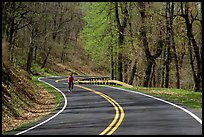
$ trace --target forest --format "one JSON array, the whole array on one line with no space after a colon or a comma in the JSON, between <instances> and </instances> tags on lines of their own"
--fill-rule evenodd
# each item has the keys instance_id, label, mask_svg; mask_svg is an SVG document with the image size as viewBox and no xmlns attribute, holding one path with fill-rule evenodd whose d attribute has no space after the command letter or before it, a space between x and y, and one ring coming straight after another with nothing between
<instances>
[{"instance_id":1,"label":"forest","mask_svg":"<svg viewBox=\"0 0 204 137\"><path fill-rule=\"evenodd\" d=\"M2 2L2 41L8 43L6 46L2 46L3 59L3 63L8 61L15 66L19 66L30 74L32 74L32 65L39 64L43 69L46 65L49 59L53 59L65 65L77 56L82 55L82 49L86 52L82 57L93 63L95 68L106 74L111 78L136 86L150 87L173 88L192 90L196 92L202 92L202 6L201 2ZM69 51L73 51L71 55Z\"/></svg>"}]
</instances>

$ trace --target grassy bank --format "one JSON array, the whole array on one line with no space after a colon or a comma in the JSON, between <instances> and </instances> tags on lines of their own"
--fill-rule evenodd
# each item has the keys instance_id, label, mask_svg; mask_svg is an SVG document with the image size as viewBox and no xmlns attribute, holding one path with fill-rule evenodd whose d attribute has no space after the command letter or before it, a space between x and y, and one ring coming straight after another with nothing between
<instances>
[{"instance_id":1,"label":"grassy bank","mask_svg":"<svg viewBox=\"0 0 204 137\"><path fill-rule=\"evenodd\" d=\"M32 71L37 74L39 75L37 76L33 75L32 77L32 81L38 86L41 87L47 91L51 94L54 95L55 99L55 103L56 107L61 103L61 100L62 96L57 90L45 83L38 80L38 78L43 77L57 75L61 75L57 73L50 70L46 68L41 68L38 64L34 64L32 67Z\"/></svg>"},{"instance_id":2,"label":"grassy bank","mask_svg":"<svg viewBox=\"0 0 204 137\"><path fill-rule=\"evenodd\" d=\"M61 102L62 95L57 91L57 90L50 86L40 81L38 81L38 78L40 78L40 76L32 76L32 81L33 79L34 83L40 87L41 87L46 90L51 94L55 96L55 102L56 108Z\"/></svg>"},{"instance_id":3,"label":"grassy bank","mask_svg":"<svg viewBox=\"0 0 204 137\"><path fill-rule=\"evenodd\" d=\"M33 73L38 75L36 76L30 75L30 76L23 70L19 68L19 69L9 66L4 65L2 71L3 69L2 96L2 134L9 134L10 131L14 130L23 126L29 125L37 121L47 115L58 107L61 102L62 95L55 89L52 87L38 80L39 77L43 77L53 75L57 75L47 69L42 69L41 70L39 66L35 66Z\"/></svg>"},{"instance_id":4,"label":"grassy bank","mask_svg":"<svg viewBox=\"0 0 204 137\"><path fill-rule=\"evenodd\" d=\"M38 80L38 78L42 77L51 76L58 75L62 75L64 74L60 74L50 70L46 68L41 68L39 65L35 64L32 67L32 71L37 74L39 75L37 76L33 75L32 77L32 81L38 86L41 87L47 91L51 94L55 96L55 102L56 108L61 102L62 95L57 91L57 90L45 83Z\"/></svg>"},{"instance_id":5,"label":"grassy bank","mask_svg":"<svg viewBox=\"0 0 204 137\"><path fill-rule=\"evenodd\" d=\"M123 89L127 89L143 93L157 97L171 102L176 104L188 107L194 109L198 109L196 110L202 111L202 92L197 92L180 89L170 88L154 88L140 87L136 87L130 88L122 87Z\"/></svg>"},{"instance_id":6,"label":"grassy bank","mask_svg":"<svg viewBox=\"0 0 204 137\"><path fill-rule=\"evenodd\" d=\"M46 90L54 99L53 105L51 110L49 111L53 111L54 110L60 105L62 96L57 90L50 86L40 81L38 81L38 78L41 76L32 76L32 82L44 90ZM20 125L19 125L12 130L14 130L18 128L23 127L27 125L29 125L39 120L49 114L51 112L49 112L45 114L44 115L32 118L31 119L26 121L27 122L24 122ZM4 132L4 134L7 134L7 132Z\"/></svg>"}]
</instances>

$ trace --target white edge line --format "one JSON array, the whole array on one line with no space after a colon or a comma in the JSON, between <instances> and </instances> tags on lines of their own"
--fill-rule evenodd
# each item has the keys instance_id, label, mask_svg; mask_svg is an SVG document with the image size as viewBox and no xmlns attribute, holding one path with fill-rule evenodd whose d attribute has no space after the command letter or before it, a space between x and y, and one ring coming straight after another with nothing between
<instances>
[{"instance_id":1,"label":"white edge line","mask_svg":"<svg viewBox=\"0 0 204 137\"><path fill-rule=\"evenodd\" d=\"M37 127L49 121L58 115L66 108L67 104L67 99L64 93L57 88L50 84L44 81L40 80L40 78L38 78L38 80L45 83L54 88L62 94L64 98L65 102L64 106L63 107L60 111L57 112L59 113L57 113L48 119L30 128L20 132L15 135L18 135L22 134Z\"/></svg>"},{"instance_id":2,"label":"white edge line","mask_svg":"<svg viewBox=\"0 0 204 137\"><path fill-rule=\"evenodd\" d=\"M162 99L149 95L135 91L124 89L119 88L115 87L107 86L105 87L109 87L117 89L126 91L139 94L142 95L152 98L156 99L157 100L161 101L174 106L182 110L190 115L194 118L202 125L202 120L197 116L188 110L182 107L175 104ZM105 85L100 85L103 86Z\"/></svg>"}]
</instances>

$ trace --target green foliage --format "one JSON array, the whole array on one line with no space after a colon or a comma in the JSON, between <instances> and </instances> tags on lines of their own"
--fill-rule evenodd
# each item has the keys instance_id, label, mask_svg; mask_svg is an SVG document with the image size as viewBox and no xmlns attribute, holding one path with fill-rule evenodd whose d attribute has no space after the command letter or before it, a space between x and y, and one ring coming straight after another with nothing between
<instances>
[{"instance_id":1,"label":"green foliage","mask_svg":"<svg viewBox=\"0 0 204 137\"><path fill-rule=\"evenodd\" d=\"M109 19L112 17L113 17L113 13L109 10L111 6L111 3L107 3L103 2L104 3L97 2L99 3L88 3L82 4L82 8L86 11L86 16L85 14L84 20L86 24L80 34L85 44L85 48L89 53L94 61L97 62L107 63L107 60L109 60L109 46L114 44L113 42L116 38L113 27L112 22L113 21Z\"/></svg>"},{"instance_id":2,"label":"green foliage","mask_svg":"<svg viewBox=\"0 0 204 137\"><path fill-rule=\"evenodd\" d=\"M37 74L44 76L47 76L55 74L53 73L47 68L42 68L37 64L33 64L32 67L32 71Z\"/></svg>"}]
</instances>

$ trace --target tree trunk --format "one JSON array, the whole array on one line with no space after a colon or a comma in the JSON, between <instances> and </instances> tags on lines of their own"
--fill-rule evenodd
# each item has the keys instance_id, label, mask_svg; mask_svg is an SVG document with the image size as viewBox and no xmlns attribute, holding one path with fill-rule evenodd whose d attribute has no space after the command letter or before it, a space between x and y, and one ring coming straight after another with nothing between
<instances>
[{"instance_id":1,"label":"tree trunk","mask_svg":"<svg viewBox=\"0 0 204 137\"><path fill-rule=\"evenodd\" d=\"M66 48L66 44L64 42L64 45L62 49L61 56L61 63L64 63L65 53Z\"/></svg>"},{"instance_id":2,"label":"tree trunk","mask_svg":"<svg viewBox=\"0 0 204 137\"><path fill-rule=\"evenodd\" d=\"M12 18L12 20L10 28L9 37L8 36L9 40L9 49L10 57L10 61L13 62L14 58L13 52L14 52L13 38L14 32L14 18Z\"/></svg>"},{"instance_id":3,"label":"tree trunk","mask_svg":"<svg viewBox=\"0 0 204 137\"><path fill-rule=\"evenodd\" d=\"M123 69L122 64L123 63L122 60L122 54L120 50L122 49L121 45L119 48L118 59L118 65L117 72L118 76L117 74L117 80L122 81L123 81L122 73ZM120 45L120 44L119 43L119 45Z\"/></svg>"},{"instance_id":4,"label":"tree trunk","mask_svg":"<svg viewBox=\"0 0 204 137\"><path fill-rule=\"evenodd\" d=\"M190 63L193 74L194 84L195 82L195 88L197 85L196 86L197 83L197 78L195 69L194 64L193 56L192 53L192 49L190 39L189 42L189 46L188 46L190 58Z\"/></svg>"},{"instance_id":5,"label":"tree trunk","mask_svg":"<svg viewBox=\"0 0 204 137\"><path fill-rule=\"evenodd\" d=\"M192 33L192 24L190 27L190 23L189 25L188 21L186 21L187 29L188 36L190 40L192 43L192 44L194 51L197 64L197 72L195 84L195 91L199 91L200 89L201 74L201 62L199 49Z\"/></svg>"},{"instance_id":6,"label":"tree trunk","mask_svg":"<svg viewBox=\"0 0 204 137\"><path fill-rule=\"evenodd\" d=\"M143 85L144 87L148 87L149 85L150 77L152 69L152 67L154 63L155 62L153 58L148 58L147 63L147 67L145 73L144 81Z\"/></svg>"},{"instance_id":7,"label":"tree trunk","mask_svg":"<svg viewBox=\"0 0 204 137\"><path fill-rule=\"evenodd\" d=\"M180 86L180 77L179 66L177 54L174 41L174 37L173 39L174 36L172 36L172 43L173 41L172 46L174 53L175 66L176 64L175 68L176 66L176 80L177 78L176 86L179 90Z\"/></svg>"},{"instance_id":8,"label":"tree trunk","mask_svg":"<svg viewBox=\"0 0 204 137\"><path fill-rule=\"evenodd\" d=\"M134 78L137 68L137 61L135 58L132 62L133 65L132 65L129 75L128 84L133 85L133 82Z\"/></svg>"},{"instance_id":9,"label":"tree trunk","mask_svg":"<svg viewBox=\"0 0 204 137\"><path fill-rule=\"evenodd\" d=\"M152 68L152 70L150 78L150 82L149 86L152 87L156 87L156 80L155 76L156 78L155 74L155 70L156 62L154 62Z\"/></svg>"},{"instance_id":10,"label":"tree trunk","mask_svg":"<svg viewBox=\"0 0 204 137\"><path fill-rule=\"evenodd\" d=\"M122 81L123 81L123 73L122 75L123 69L123 61L122 56L123 58L122 54L123 46L122 47L124 40L124 32L125 28L127 25L128 14L127 7L127 3L125 3L124 10L123 12L122 10L123 17L122 15L123 19L123 21L121 24L119 17L118 8L118 4L119 3L115 2L115 18L117 26L118 32L118 36L119 34L118 39L118 63L117 67L118 65L117 71L118 69L117 76L117 80Z\"/></svg>"},{"instance_id":11,"label":"tree trunk","mask_svg":"<svg viewBox=\"0 0 204 137\"><path fill-rule=\"evenodd\" d=\"M187 34L188 38L192 44L194 50L196 61L197 67L197 71L195 83L195 91L197 91L201 90L200 87L200 83L202 80L202 75L201 77L202 72L201 63L200 52L193 34L192 29L193 21L194 21L193 19L190 23L189 12L189 7L188 2L186 2L185 7L185 14L183 11L183 3L181 3L182 15L181 15L185 20L187 30Z\"/></svg>"},{"instance_id":12,"label":"tree trunk","mask_svg":"<svg viewBox=\"0 0 204 137\"><path fill-rule=\"evenodd\" d=\"M133 85L133 82L137 68L137 59L135 57L136 55L134 54L136 54L133 43L133 35L132 24L131 20L132 22L132 15L131 13L132 13L131 11L132 11L131 9L131 5L132 7L131 2L129 6L130 11L129 12L131 12L130 14L129 15L129 21L128 19L130 37L131 49L133 52L133 57L130 70L128 77L128 84Z\"/></svg>"},{"instance_id":13,"label":"tree trunk","mask_svg":"<svg viewBox=\"0 0 204 137\"><path fill-rule=\"evenodd\" d=\"M170 63L170 56L171 52L170 54L171 39L171 34L170 19L170 2L167 2L166 5L166 45L167 47L166 58L165 68L166 67L165 71L166 69L165 76L166 74L165 79L165 88L168 88L169 86L169 79Z\"/></svg>"},{"instance_id":14,"label":"tree trunk","mask_svg":"<svg viewBox=\"0 0 204 137\"><path fill-rule=\"evenodd\" d=\"M122 81L123 77L122 79L122 52L121 54L122 46L124 38L123 34L121 33L124 33L120 31L122 31L119 19L118 8L118 4L116 1L115 6L115 16L118 26L119 35L118 38L118 57L117 62L118 60L117 69L117 80Z\"/></svg>"},{"instance_id":15,"label":"tree trunk","mask_svg":"<svg viewBox=\"0 0 204 137\"><path fill-rule=\"evenodd\" d=\"M139 13L140 11L141 18L141 22L142 24L140 29L140 33L143 44L143 47L147 61L147 62L146 66L147 65L146 69L145 74L143 85L144 87L148 87L149 85L150 77L152 69L153 64L155 63L155 59L159 57L162 51L162 48L163 42L161 38L161 30L160 32L159 39L156 43L157 49L155 55L151 55L148 44L147 33L147 28L145 20L146 17L145 4L144 2L139 2L141 3L138 3L140 8Z\"/></svg>"},{"instance_id":16,"label":"tree trunk","mask_svg":"<svg viewBox=\"0 0 204 137\"><path fill-rule=\"evenodd\" d=\"M36 37L38 32L37 31L37 26L34 26L37 24L32 24L32 26L30 40L29 48L27 60L26 71L29 73L31 73L31 69L33 58L33 53L35 47L37 48L37 46L35 46L34 47L35 41L34 42L35 38ZM38 49L35 49L35 51L36 50ZM36 55L36 51L35 52Z\"/></svg>"},{"instance_id":17,"label":"tree trunk","mask_svg":"<svg viewBox=\"0 0 204 137\"><path fill-rule=\"evenodd\" d=\"M175 61L176 73L176 80L177 78L176 86L179 90L180 86L180 79L179 66L177 54L175 46L174 35L173 23L174 9L174 3L172 2L171 10L170 14L171 12L170 17L170 21L171 33L171 37L172 45L171 45L173 49L174 61Z\"/></svg>"},{"instance_id":18,"label":"tree trunk","mask_svg":"<svg viewBox=\"0 0 204 137\"><path fill-rule=\"evenodd\" d=\"M111 80L115 79L114 78L114 66L113 53L113 45L111 43L109 47L110 51L110 68L111 76Z\"/></svg>"},{"instance_id":19,"label":"tree trunk","mask_svg":"<svg viewBox=\"0 0 204 137\"><path fill-rule=\"evenodd\" d=\"M123 57L124 61L123 62L123 82L127 83L128 81L128 66L130 63L129 64L130 61L129 60L126 55L123 55L127 57Z\"/></svg>"},{"instance_id":20,"label":"tree trunk","mask_svg":"<svg viewBox=\"0 0 204 137\"><path fill-rule=\"evenodd\" d=\"M51 52L52 46L49 46L48 49L48 51L42 64L41 68L44 68L48 59L49 56ZM57 33L58 32L53 32L52 37L53 42L55 42L56 41ZM54 25L57 25L55 23L57 22L54 20Z\"/></svg>"},{"instance_id":21,"label":"tree trunk","mask_svg":"<svg viewBox=\"0 0 204 137\"><path fill-rule=\"evenodd\" d=\"M34 60L36 63L37 59L37 54L38 46L36 45L34 49Z\"/></svg>"},{"instance_id":22,"label":"tree trunk","mask_svg":"<svg viewBox=\"0 0 204 137\"><path fill-rule=\"evenodd\" d=\"M166 49L167 49L165 45L163 48L163 51L161 63L161 80L160 87L164 88L162 87L164 87L165 73L165 68L166 54Z\"/></svg>"},{"instance_id":23,"label":"tree trunk","mask_svg":"<svg viewBox=\"0 0 204 137\"><path fill-rule=\"evenodd\" d=\"M48 59L49 56L51 52L51 49L53 48L49 47L48 51L44 60L42 64L41 68L44 68Z\"/></svg>"},{"instance_id":24,"label":"tree trunk","mask_svg":"<svg viewBox=\"0 0 204 137\"><path fill-rule=\"evenodd\" d=\"M32 37L31 39L30 42L31 40L30 45L28 55L27 61L26 70L28 73L31 73L31 68L33 57L33 46Z\"/></svg>"}]
</instances>

